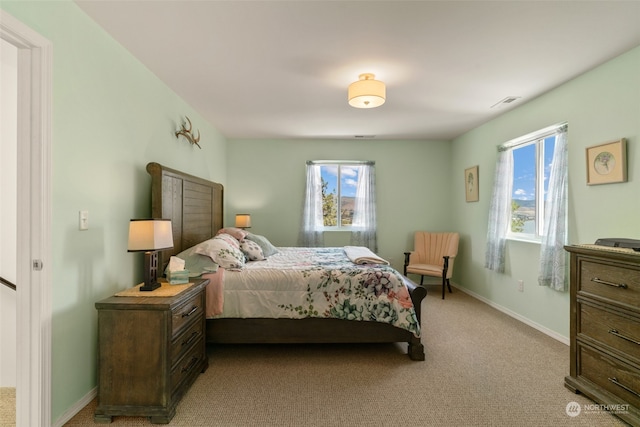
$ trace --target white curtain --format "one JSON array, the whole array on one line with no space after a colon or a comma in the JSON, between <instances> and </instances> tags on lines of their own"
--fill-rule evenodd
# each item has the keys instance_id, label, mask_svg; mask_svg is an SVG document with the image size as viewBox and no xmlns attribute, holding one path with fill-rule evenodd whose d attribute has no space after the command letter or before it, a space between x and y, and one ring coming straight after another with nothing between
<instances>
[{"instance_id":1,"label":"white curtain","mask_svg":"<svg viewBox=\"0 0 640 427\"><path fill-rule=\"evenodd\" d=\"M305 195L304 200L302 224L299 235L298 244L303 247L321 247L324 245L323 234L323 214L322 199L321 176L321 166L307 163L306 170L307 174Z\"/></svg>"},{"instance_id":2,"label":"white curtain","mask_svg":"<svg viewBox=\"0 0 640 427\"><path fill-rule=\"evenodd\" d=\"M358 171L358 181L356 191L354 210L354 215L352 223L351 242L351 246L364 246L377 253L376 205L375 194L375 168L373 164L367 164L355 167Z\"/></svg>"},{"instance_id":3,"label":"white curtain","mask_svg":"<svg viewBox=\"0 0 640 427\"><path fill-rule=\"evenodd\" d=\"M506 235L511 224L511 202L513 167L513 154L511 149L504 149L499 152L495 173L493 194L490 205L487 238L485 260L485 268L503 273L505 269Z\"/></svg>"},{"instance_id":4,"label":"white curtain","mask_svg":"<svg viewBox=\"0 0 640 427\"><path fill-rule=\"evenodd\" d=\"M566 291L566 263L567 257L564 247L567 241L567 215L568 183L568 162L567 129L565 125L559 132L556 137L553 159L551 166L546 203L544 229L541 244L540 265L538 283L542 286L547 286L558 291Z\"/></svg>"}]
</instances>

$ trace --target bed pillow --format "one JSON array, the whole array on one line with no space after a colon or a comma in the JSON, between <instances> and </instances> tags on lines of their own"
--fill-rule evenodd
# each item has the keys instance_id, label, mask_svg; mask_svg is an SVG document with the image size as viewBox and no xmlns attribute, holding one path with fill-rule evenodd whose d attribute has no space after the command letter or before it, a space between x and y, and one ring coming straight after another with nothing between
<instances>
[{"instance_id":1,"label":"bed pillow","mask_svg":"<svg viewBox=\"0 0 640 427\"><path fill-rule=\"evenodd\" d=\"M260 261L265 259L265 257L262 248L255 242L251 240L245 239L240 242L240 248L241 250L249 261Z\"/></svg>"},{"instance_id":2,"label":"bed pillow","mask_svg":"<svg viewBox=\"0 0 640 427\"><path fill-rule=\"evenodd\" d=\"M196 277L207 272L214 271L219 265L208 256L196 253L197 245L181 252L175 256L185 261L185 270L189 270L189 277ZM165 270L166 275L168 272L168 264Z\"/></svg>"},{"instance_id":3,"label":"bed pillow","mask_svg":"<svg viewBox=\"0 0 640 427\"><path fill-rule=\"evenodd\" d=\"M271 242L265 237L260 235L256 235L251 233L247 233L246 239L254 242L258 244L262 250L265 258L279 252L278 251L277 248L271 244Z\"/></svg>"},{"instance_id":4,"label":"bed pillow","mask_svg":"<svg viewBox=\"0 0 640 427\"><path fill-rule=\"evenodd\" d=\"M248 233L248 232L242 229L238 228L231 227L227 227L219 230L216 235L224 234L228 234L230 235L240 242L241 241L245 238Z\"/></svg>"},{"instance_id":5,"label":"bed pillow","mask_svg":"<svg viewBox=\"0 0 640 427\"><path fill-rule=\"evenodd\" d=\"M213 238L201 243L196 246L195 252L199 254L208 256L215 262L225 269L236 270L244 268L245 262L245 256L239 247L239 243L235 238L228 234L223 233L218 235Z\"/></svg>"}]
</instances>

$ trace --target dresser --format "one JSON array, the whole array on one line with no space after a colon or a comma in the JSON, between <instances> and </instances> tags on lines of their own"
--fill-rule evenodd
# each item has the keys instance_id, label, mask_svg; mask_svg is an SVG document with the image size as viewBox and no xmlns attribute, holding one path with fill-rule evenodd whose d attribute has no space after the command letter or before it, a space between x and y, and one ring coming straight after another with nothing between
<instances>
[{"instance_id":1,"label":"dresser","mask_svg":"<svg viewBox=\"0 0 640 427\"><path fill-rule=\"evenodd\" d=\"M167 424L175 414L177 404L200 373L208 368L205 339L205 289L209 280L194 280L193 284L174 296L113 296L95 304L98 314L98 398L94 418L95 422L110 423L113 416L147 416L152 423Z\"/></svg>"},{"instance_id":2,"label":"dresser","mask_svg":"<svg viewBox=\"0 0 640 427\"><path fill-rule=\"evenodd\" d=\"M575 245L564 247L570 254L570 375L565 378L565 386L575 392L582 393L633 426L640 426L640 253L631 250L589 245Z\"/></svg>"}]
</instances>

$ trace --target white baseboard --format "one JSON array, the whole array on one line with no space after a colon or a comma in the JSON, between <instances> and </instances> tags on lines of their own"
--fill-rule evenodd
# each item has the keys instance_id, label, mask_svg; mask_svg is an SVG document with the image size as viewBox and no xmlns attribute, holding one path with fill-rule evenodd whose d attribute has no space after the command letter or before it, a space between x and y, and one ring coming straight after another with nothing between
<instances>
[{"instance_id":1,"label":"white baseboard","mask_svg":"<svg viewBox=\"0 0 640 427\"><path fill-rule=\"evenodd\" d=\"M61 427L75 416L97 396L97 386L91 390L83 397L71 407L64 413L53 423L53 427Z\"/></svg>"},{"instance_id":2,"label":"white baseboard","mask_svg":"<svg viewBox=\"0 0 640 427\"><path fill-rule=\"evenodd\" d=\"M556 332L545 327L517 313L510 310L467 289L457 285L452 282L451 285L457 289L475 298L500 311L526 324L560 342L568 346L570 345L569 338L561 335Z\"/></svg>"}]
</instances>

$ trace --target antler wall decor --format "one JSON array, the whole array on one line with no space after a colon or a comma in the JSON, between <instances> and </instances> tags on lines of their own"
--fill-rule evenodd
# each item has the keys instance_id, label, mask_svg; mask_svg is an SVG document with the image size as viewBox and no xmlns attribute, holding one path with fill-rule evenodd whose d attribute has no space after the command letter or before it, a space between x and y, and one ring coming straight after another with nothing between
<instances>
[{"instance_id":1,"label":"antler wall decor","mask_svg":"<svg viewBox=\"0 0 640 427\"><path fill-rule=\"evenodd\" d=\"M197 133L197 137L193 134L192 129L192 124L189 118L186 115L185 117L188 124L188 128L185 123L181 125L181 129L175 132L176 137L183 136L193 145L194 144L201 148L198 143L200 139L200 133L198 129Z\"/></svg>"}]
</instances>

